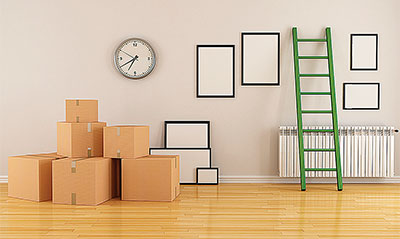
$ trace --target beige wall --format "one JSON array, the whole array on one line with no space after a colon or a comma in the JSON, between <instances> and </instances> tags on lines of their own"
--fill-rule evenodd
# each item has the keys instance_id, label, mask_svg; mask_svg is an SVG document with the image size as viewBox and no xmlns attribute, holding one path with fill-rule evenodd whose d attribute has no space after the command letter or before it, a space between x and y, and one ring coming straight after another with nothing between
<instances>
[{"instance_id":1,"label":"beige wall","mask_svg":"<svg viewBox=\"0 0 400 239\"><path fill-rule=\"evenodd\" d=\"M162 146L163 120L211 120L212 127L213 164L221 167L221 174L227 176L278 176L278 125L295 124L295 107L292 50L290 30L293 25L299 26L300 36L321 37L325 26L332 26L340 124L346 125L398 125L400 115L397 108L400 100L399 87L399 18L397 14L399 5L396 0L379 1L375 0L340 1L270 0L200 0L148 0L144 1L122 0L109 1L53 0L0 0L0 78L1 82L0 129L0 175L7 175L7 156L11 155L56 150L56 121L64 119L64 98L99 98L99 118L109 124L149 124L151 128L151 146L156 147ZM240 87L240 31L281 31L281 87ZM236 45L236 99L195 99L195 45L232 43ZM153 45L158 57L157 65L153 73L143 81L129 81L117 72L113 64L113 53L118 44L128 37L142 37ZM379 32L380 49L379 72L349 72L349 34L358 32ZM342 81L380 81L382 85L381 111L342 111ZM400 163L397 159L396 172L400 176ZM399 155L400 144L396 142L396 155Z\"/></svg>"}]
</instances>

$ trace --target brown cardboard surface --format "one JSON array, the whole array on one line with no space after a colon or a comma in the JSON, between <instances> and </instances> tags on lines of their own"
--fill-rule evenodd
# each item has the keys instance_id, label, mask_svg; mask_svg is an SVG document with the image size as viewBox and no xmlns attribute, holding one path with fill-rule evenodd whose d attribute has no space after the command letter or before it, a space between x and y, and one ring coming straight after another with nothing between
<instances>
[{"instance_id":1,"label":"brown cardboard surface","mask_svg":"<svg viewBox=\"0 0 400 239\"><path fill-rule=\"evenodd\" d=\"M83 123L77 123L57 122L57 154L70 157L103 157L103 129L106 125L106 122Z\"/></svg>"},{"instance_id":2,"label":"brown cardboard surface","mask_svg":"<svg viewBox=\"0 0 400 239\"><path fill-rule=\"evenodd\" d=\"M61 157L51 153L44 154L38 154L15 156L10 156L8 159L8 196L23 199L35 201L47 201L52 199L52 178L51 161Z\"/></svg>"},{"instance_id":3,"label":"brown cardboard surface","mask_svg":"<svg viewBox=\"0 0 400 239\"><path fill-rule=\"evenodd\" d=\"M83 123L92 122L97 122L98 120L98 100L88 100L72 99L70 100L66 100L66 122L75 123L79 122Z\"/></svg>"},{"instance_id":4,"label":"brown cardboard surface","mask_svg":"<svg viewBox=\"0 0 400 239\"><path fill-rule=\"evenodd\" d=\"M104 157L117 158L137 158L149 155L149 126L113 126L111 127L104 127Z\"/></svg>"},{"instance_id":5,"label":"brown cardboard surface","mask_svg":"<svg viewBox=\"0 0 400 239\"><path fill-rule=\"evenodd\" d=\"M167 155L169 156L157 155L152 155L134 159L123 159L121 164L122 170L121 180L122 188L121 200L148 201L172 201L180 194L179 175L179 156Z\"/></svg>"},{"instance_id":6,"label":"brown cardboard surface","mask_svg":"<svg viewBox=\"0 0 400 239\"><path fill-rule=\"evenodd\" d=\"M109 158L94 157L96 158L71 158L54 160L52 164L53 176L53 203L65 204L88 205L98 205L110 199L112 191L111 186L112 180L111 178L112 160Z\"/></svg>"}]
</instances>

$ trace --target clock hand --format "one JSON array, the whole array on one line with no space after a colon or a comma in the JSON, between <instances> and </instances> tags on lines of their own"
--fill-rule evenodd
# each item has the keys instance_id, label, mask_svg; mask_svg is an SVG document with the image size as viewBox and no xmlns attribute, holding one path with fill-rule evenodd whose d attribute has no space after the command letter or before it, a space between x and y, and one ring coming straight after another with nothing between
<instances>
[{"instance_id":1,"label":"clock hand","mask_svg":"<svg viewBox=\"0 0 400 239\"><path fill-rule=\"evenodd\" d=\"M133 56L124 51L120 49L120 51L133 58L135 58Z\"/></svg>"},{"instance_id":2,"label":"clock hand","mask_svg":"<svg viewBox=\"0 0 400 239\"><path fill-rule=\"evenodd\" d=\"M138 57L137 54L134 58L133 60L132 58L132 62L128 69L128 72L135 61Z\"/></svg>"},{"instance_id":3,"label":"clock hand","mask_svg":"<svg viewBox=\"0 0 400 239\"><path fill-rule=\"evenodd\" d=\"M121 68L126 65L129 64L129 63L134 61L136 59L134 58L132 59L120 66Z\"/></svg>"}]
</instances>

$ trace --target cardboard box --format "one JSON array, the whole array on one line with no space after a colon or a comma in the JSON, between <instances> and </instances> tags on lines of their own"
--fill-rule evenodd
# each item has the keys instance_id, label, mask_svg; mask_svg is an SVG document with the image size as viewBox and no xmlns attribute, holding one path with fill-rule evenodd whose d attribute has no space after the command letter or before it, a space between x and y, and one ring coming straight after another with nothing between
<instances>
[{"instance_id":1,"label":"cardboard box","mask_svg":"<svg viewBox=\"0 0 400 239\"><path fill-rule=\"evenodd\" d=\"M179 156L175 155L152 155L135 159L123 159L121 164L122 170L121 180L122 188L121 200L148 201L172 201L180 194L179 173Z\"/></svg>"},{"instance_id":2,"label":"cardboard box","mask_svg":"<svg viewBox=\"0 0 400 239\"><path fill-rule=\"evenodd\" d=\"M70 158L55 160L52 162L53 178L53 203L77 205L97 205L111 199L112 189L111 185L112 181L111 177L112 161L110 158L105 158L98 157L94 158L76 158L74 159Z\"/></svg>"},{"instance_id":3,"label":"cardboard box","mask_svg":"<svg viewBox=\"0 0 400 239\"><path fill-rule=\"evenodd\" d=\"M107 124L103 122L87 123L77 123L57 122L57 154L72 157L103 157L103 128Z\"/></svg>"},{"instance_id":4,"label":"cardboard box","mask_svg":"<svg viewBox=\"0 0 400 239\"><path fill-rule=\"evenodd\" d=\"M81 123L93 122L97 122L98 120L98 100L83 100L75 99L73 100L66 100L66 122L74 123L83 122Z\"/></svg>"},{"instance_id":5,"label":"cardboard box","mask_svg":"<svg viewBox=\"0 0 400 239\"><path fill-rule=\"evenodd\" d=\"M111 127L104 127L104 157L117 158L137 158L149 155L149 126L113 126Z\"/></svg>"},{"instance_id":6,"label":"cardboard box","mask_svg":"<svg viewBox=\"0 0 400 239\"><path fill-rule=\"evenodd\" d=\"M8 196L23 199L35 201L47 201L52 199L52 175L51 164L53 160L63 157L52 153L48 153L44 154L32 155L12 156L8 158Z\"/></svg>"}]
</instances>

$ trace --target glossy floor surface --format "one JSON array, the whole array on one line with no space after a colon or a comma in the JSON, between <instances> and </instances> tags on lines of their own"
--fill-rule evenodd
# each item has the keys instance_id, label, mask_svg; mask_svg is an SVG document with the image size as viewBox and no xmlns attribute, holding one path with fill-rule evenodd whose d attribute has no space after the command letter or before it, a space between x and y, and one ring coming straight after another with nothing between
<instances>
[{"instance_id":1,"label":"glossy floor surface","mask_svg":"<svg viewBox=\"0 0 400 239\"><path fill-rule=\"evenodd\" d=\"M335 191L335 185L321 184L309 184L306 192L299 191L299 185L287 184L224 184L217 186L182 186L182 194L173 202L131 202L114 199L99 206L85 206L55 205L50 202L39 203L20 200L7 197L7 184L0 184L0 238L146 238L381 238L400 238L400 184L345 184L342 192Z\"/></svg>"}]
</instances>

